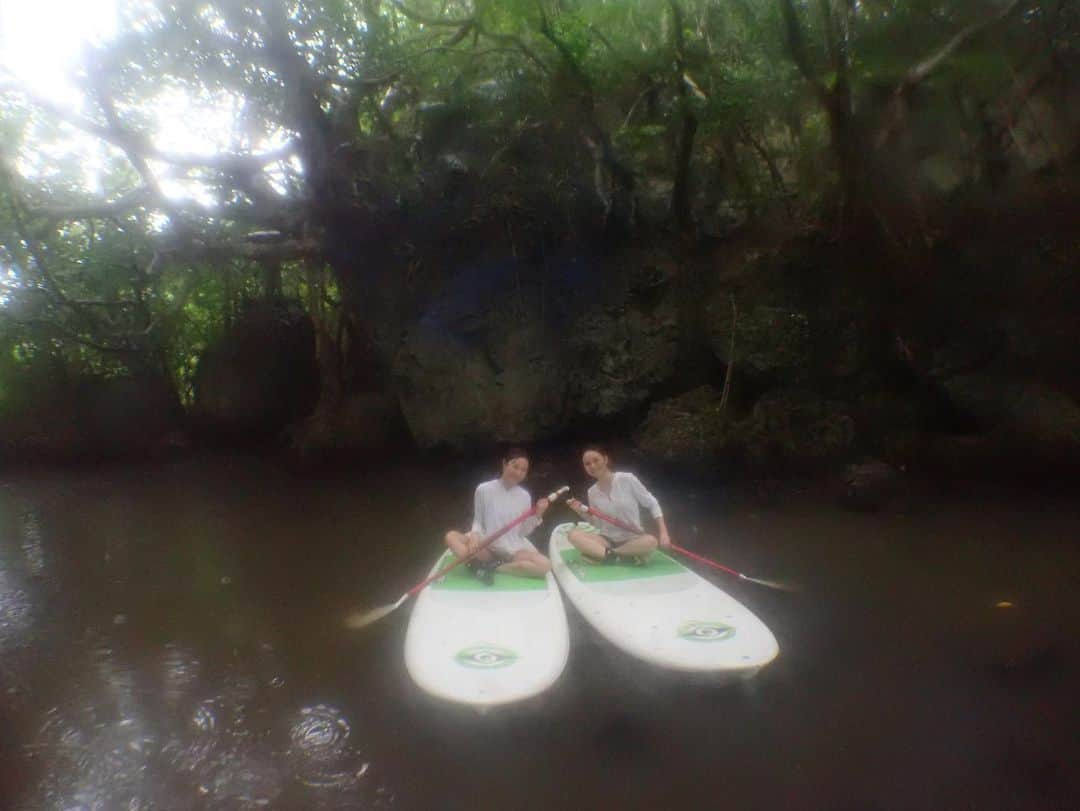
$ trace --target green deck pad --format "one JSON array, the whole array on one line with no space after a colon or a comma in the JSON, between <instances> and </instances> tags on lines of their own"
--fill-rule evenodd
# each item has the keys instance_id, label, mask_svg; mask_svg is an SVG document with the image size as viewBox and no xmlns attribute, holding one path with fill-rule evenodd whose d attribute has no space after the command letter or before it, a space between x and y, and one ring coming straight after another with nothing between
<instances>
[{"instance_id":1,"label":"green deck pad","mask_svg":"<svg viewBox=\"0 0 1080 811\"><path fill-rule=\"evenodd\" d=\"M456 568L431 585L432 589L466 591L491 591L495 592L545 590L547 586L546 579L495 573L494 582L491 586L483 584L468 568L466 564ZM453 563L455 559L452 553L446 552L439 562L440 569Z\"/></svg>"},{"instance_id":2,"label":"green deck pad","mask_svg":"<svg viewBox=\"0 0 1080 811\"><path fill-rule=\"evenodd\" d=\"M640 566L627 562L595 564L582 562L580 550L575 549L561 550L562 559L579 580L590 583L620 581L657 577L680 573L687 571L682 565L664 553L655 550L649 557L645 566Z\"/></svg>"}]
</instances>

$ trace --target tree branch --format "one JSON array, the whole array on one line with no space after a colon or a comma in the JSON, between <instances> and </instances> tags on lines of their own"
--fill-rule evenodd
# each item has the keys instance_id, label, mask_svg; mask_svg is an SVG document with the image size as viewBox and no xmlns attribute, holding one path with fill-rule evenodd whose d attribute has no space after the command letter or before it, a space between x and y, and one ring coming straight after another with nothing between
<instances>
[{"instance_id":1,"label":"tree branch","mask_svg":"<svg viewBox=\"0 0 1080 811\"><path fill-rule=\"evenodd\" d=\"M301 136L300 148L312 188L317 191L322 189L332 171L328 161L332 152L332 123L322 107L322 88L310 65L298 51L289 33L289 23L283 6L276 0L264 0L259 5L266 24L266 58L283 83L285 91L283 107L293 127Z\"/></svg>"},{"instance_id":2,"label":"tree branch","mask_svg":"<svg viewBox=\"0 0 1080 811\"><path fill-rule=\"evenodd\" d=\"M545 62L517 36L505 34L498 34L488 31L477 24L473 27L480 35L485 36L498 43L505 44L509 43L514 46L537 66L545 74L550 74L551 70Z\"/></svg>"},{"instance_id":3,"label":"tree branch","mask_svg":"<svg viewBox=\"0 0 1080 811\"><path fill-rule=\"evenodd\" d=\"M312 239L287 239L271 243L237 242L202 243L193 241L182 244L163 242L156 245L157 252L163 257L188 260L216 260L234 258L243 258L257 260L278 260L283 261L322 257L322 247L319 241Z\"/></svg>"},{"instance_id":4,"label":"tree branch","mask_svg":"<svg viewBox=\"0 0 1080 811\"><path fill-rule=\"evenodd\" d=\"M43 248L33 236L27 227L13 189L9 187L8 193L9 203L12 219L17 231L30 252L30 256L33 260L33 265L45 283L48 294L58 303L69 308L90 324L96 325L97 320L90 311L68 297L51 273Z\"/></svg>"},{"instance_id":5,"label":"tree branch","mask_svg":"<svg viewBox=\"0 0 1080 811\"><path fill-rule=\"evenodd\" d=\"M694 140L699 123L691 110L687 97L685 54L685 43L682 10L676 0L668 0L672 18L676 91L682 122L676 145L674 175L671 199L671 210L679 226L684 229L692 228L693 222L690 201L690 168Z\"/></svg>"},{"instance_id":6,"label":"tree branch","mask_svg":"<svg viewBox=\"0 0 1080 811\"><path fill-rule=\"evenodd\" d=\"M789 53L804 78L811 83L819 94L823 94L826 90L816 72L811 65L803 31L792 0L779 0L780 9L784 22L787 37Z\"/></svg>"},{"instance_id":7,"label":"tree branch","mask_svg":"<svg viewBox=\"0 0 1080 811\"><path fill-rule=\"evenodd\" d=\"M475 20L471 17L459 19L447 18L436 18L427 16L408 8L399 0L391 0L391 5L406 17L416 22L426 25L433 26L456 27L462 28L474 24Z\"/></svg>"},{"instance_id":8,"label":"tree branch","mask_svg":"<svg viewBox=\"0 0 1080 811\"><path fill-rule=\"evenodd\" d=\"M88 219L106 219L120 215L149 203L152 195L151 190L141 186L124 194L112 201L28 209L28 214L33 217L39 217L49 220L58 221Z\"/></svg>"},{"instance_id":9,"label":"tree branch","mask_svg":"<svg viewBox=\"0 0 1080 811\"><path fill-rule=\"evenodd\" d=\"M296 153L298 147L293 140L276 149L259 154L243 153L204 155L167 152L154 147L145 136L125 129L121 126L107 126L75 113L12 82L0 82L0 92L16 93L23 96L32 103L76 128L100 138L124 150L134 152L146 159L159 161L184 168L206 168L227 172L255 172L266 166L286 159Z\"/></svg>"},{"instance_id":10,"label":"tree branch","mask_svg":"<svg viewBox=\"0 0 1080 811\"><path fill-rule=\"evenodd\" d=\"M145 185L153 194L158 199L165 201L166 197L160 186L157 178L150 168L146 158L129 143L120 145L129 161L139 174ZM110 130L114 132L122 132L123 128L112 100L100 84L95 84L94 93L105 117ZM167 213L172 217L179 216L171 202L165 203Z\"/></svg>"},{"instance_id":11,"label":"tree branch","mask_svg":"<svg viewBox=\"0 0 1080 811\"><path fill-rule=\"evenodd\" d=\"M130 355L141 355L142 351L125 340L123 345L112 345L98 342L85 337L63 325L54 319L40 318L27 318L23 319L13 318L12 323L24 326L41 326L58 333L63 337L85 346L107 354Z\"/></svg>"},{"instance_id":12,"label":"tree branch","mask_svg":"<svg viewBox=\"0 0 1080 811\"><path fill-rule=\"evenodd\" d=\"M991 15L968 25L951 38L946 44L926 59L909 69L894 91L885 117L885 121L874 140L874 148L881 148L887 143L896 129L904 118L907 98L918 84L925 80L959 49L975 36L991 25L1003 19L1018 6L1021 0L1011 0L1006 5L1001 7Z\"/></svg>"},{"instance_id":13,"label":"tree branch","mask_svg":"<svg viewBox=\"0 0 1080 811\"><path fill-rule=\"evenodd\" d=\"M1007 4L999 9L992 15L969 25L959 32L937 52L909 70L902 83L903 92L907 92L930 75L946 60L969 40L986 28L1004 18L1019 4L1020 0L1011 0Z\"/></svg>"}]
</instances>

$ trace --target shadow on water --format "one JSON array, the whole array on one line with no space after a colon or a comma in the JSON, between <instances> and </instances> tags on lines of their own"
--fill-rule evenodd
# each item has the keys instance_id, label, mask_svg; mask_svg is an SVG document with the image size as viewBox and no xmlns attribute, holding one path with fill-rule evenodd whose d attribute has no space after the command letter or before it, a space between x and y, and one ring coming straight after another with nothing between
<instances>
[{"instance_id":1,"label":"shadow on water","mask_svg":"<svg viewBox=\"0 0 1080 811\"><path fill-rule=\"evenodd\" d=\"M158 467L9 476L0 486L0 808L217 809L725 807L855 809L1080 807L1077 641L1080 507L1067 495L929 490L902 512L846 513L811 488L762 499L756 490L646 477L665 505L676 541L748 573L799 580L805 589L790 595L715 576L715 581L755 611L776 632L782 655L754 679L721 686L647 667L606 644L568 605L573 645L567 671L548 694L483 715L427 697L409 681L402 655L406 608L359 634L342 629L345 614L396 597L429 568L443 530L466 522L471 486L488 472L481 465L407 459L379 471L301 478L252 458L223 456ZM530 483L536 493L580 476L574 468L540 462Z\"/></svg>"}]
</instances>

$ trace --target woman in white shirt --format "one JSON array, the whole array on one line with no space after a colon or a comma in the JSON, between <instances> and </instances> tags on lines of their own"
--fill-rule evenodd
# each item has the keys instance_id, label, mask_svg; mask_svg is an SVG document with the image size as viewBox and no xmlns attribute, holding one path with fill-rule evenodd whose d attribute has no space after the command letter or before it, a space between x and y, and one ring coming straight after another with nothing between
<instances>
[{"instance_id":1,"label":"woman in white shirt","mask_svg":"<svg viewBox=\"0 0 1080 811\"><path fill-rule=\"evenodd\" d=\"M479 484L475 492L472 528L466 533L453 530L446 533L445 543L459 559L472 553L481 540L517 518L532 505L531 495L519 484L526 478L529 467L528 453L519 448L513 448L506 453L502 461L502 471L499 478ZM491 583L495 572L532 577L544 577L551 568L548 558L541 554L526 536L541 523L541 518L548 505L547 498L536 501L536 513L513 528L486 548L478 552L467 565L484 582Z\"/></svg>"},{"instance_id":2,"label":"woman in white shirt","mask_svg":"<svg viewBox=\"0 0 1080 811\"><path fill-rule=\"evenodd\" d=\"M647 508L657 524L659 537L646 533L638 534L613 525L597 517L589 517L580 501L572 499L566 503L584 519L589 520L598 532L590 532L579 529L570 530L569 541L582 553L584 559L594 562L610 562L623 558L636 563L644 561L645 557L658 547L666 549L671 543L659 503L633 473L612 471L610 456L600 448L590 447L583 452L582 460L586 473L597 481L588 489L588 501L590 506L630 526L641 528L641 507Z\"/></svg>"}]
</instances>

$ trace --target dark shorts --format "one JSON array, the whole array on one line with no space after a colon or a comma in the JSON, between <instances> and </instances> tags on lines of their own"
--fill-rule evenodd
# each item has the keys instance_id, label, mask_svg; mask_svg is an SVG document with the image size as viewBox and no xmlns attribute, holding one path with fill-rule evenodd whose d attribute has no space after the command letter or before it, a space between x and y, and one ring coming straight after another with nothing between
<instances>
[{"instance_id":1,"label":"dark shorts","mask_svg":"<svg viewBox=\"0 0 1080 811\"><path fill-rule=\"evenodd\" d=\"M599 536L611 549L617 549L632 540L640 536L634 536L620 540L615 540L601 532L597 531L595 525L590 525L591 528L587 530L591 534ZM579 524L578 529L582 528Z\"/></svg>"},{"instance_id":2,"label":"dark shorts","mask_svg":"<svg viewBox=\"0 0 1080 811\"><path fill-rule=\"evenodd\" d=\"M617 549L635 538L629 538L622 540L617 541L612 539L607 536L601 535L603 539L608 545L611 549Z\"/></svg>"}]
</instances>

